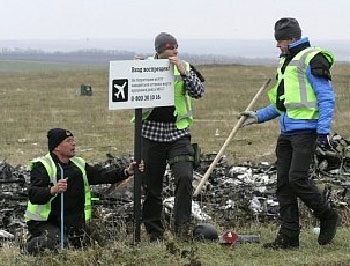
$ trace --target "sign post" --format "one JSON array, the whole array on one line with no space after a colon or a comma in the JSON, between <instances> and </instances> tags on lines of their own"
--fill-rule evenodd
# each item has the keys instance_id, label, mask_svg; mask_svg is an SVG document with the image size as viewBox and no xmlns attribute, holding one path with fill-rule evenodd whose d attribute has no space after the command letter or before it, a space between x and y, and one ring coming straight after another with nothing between
<instances>
[{"instance_id":1,"label":"sign post","mask_svg":"<svg viewBox=\"0 0 350 266\"><path fill-rule=\"evenodd\" d=\"M134 196L133 194L134 200L134 243L140 243L141 227L141 190L142 182L138 168L136 167L134 174ZM142 109L138 108L135 111L135 118L134 141L134 159L137 163L141 162L142 157L141 152L142 152L141 143L142 121Z\"/></svg>"},{"instance_id":2,"label":"sign post","mask_svg":"<svg viewBox=\"0 0 350 266\"><path fill-rule=\"evenodd\" d=\"M168 59L161 59L157 60L136 60L114 61L110 61L109 94L109 110L131 109L135 109L134 149L134 159L138 165L142 159L142 139L141 135L142 131L142 115L143 109L153 108L159 106L169 106L174 105L174 84L173 66ZM141 176L137 167L134 173L134 243L140 243L141 213Z\"/></svg>"}]
</instances>

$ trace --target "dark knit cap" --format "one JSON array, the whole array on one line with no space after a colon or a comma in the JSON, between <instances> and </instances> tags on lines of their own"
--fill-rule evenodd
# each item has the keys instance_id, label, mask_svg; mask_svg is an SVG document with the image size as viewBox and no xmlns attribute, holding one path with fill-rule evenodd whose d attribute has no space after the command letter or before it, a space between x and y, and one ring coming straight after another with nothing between
<instances>
[{"instance_id":1,"label":"dark knit cap","mask_svg":"<svg viewBox=\"0 0 350 266\"><path fill-rule=\"evenodd\" d=\"M171 35L165 32L161 32L160 34L156 36L155 41L155 49L157 53L161 53L165 51L165 48L167 44L170 45L178 45L176 38L175 38Z\"/></svg>"},{"instance_id":2,"label":"dark knit cap","mask_svg":"<svg viewBox=\"0 0 350 266\"><path fill-rule=\"evenodd\" d=\"M64 140L70 136L73 136L73 134L69 131L65 129L59 128L51 128L47 133L48 144L48 148L50 151L54 150L55 147L59 146L60 143Z\"/></svg>"},{"instance_id":3,"label":"dark knit cap","mask_svg":"<svg viewBox=\"0 0 350 266\"><path fill-rule=\"evenodd\" d=\"M282 18L275 23L275 39L278 40L288 40L293 38L300 39L301 37L301 30L298 22L295 18L285 17L287 18Z\"/></svg>"}]
</instances>

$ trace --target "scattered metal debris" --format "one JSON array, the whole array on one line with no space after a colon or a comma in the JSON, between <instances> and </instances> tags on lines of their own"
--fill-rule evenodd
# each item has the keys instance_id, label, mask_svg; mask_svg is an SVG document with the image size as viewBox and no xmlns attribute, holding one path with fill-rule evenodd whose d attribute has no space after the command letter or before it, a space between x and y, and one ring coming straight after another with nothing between
<instances>
[{"instance_id":1,"label":"scattered metal debris","mask_svg":"<svg viewBox=\"0 0 350 266\"><path fill-rule=\"evenodd\" d=\"M277 220L279 215L279 207L275 196L276 184L276 169L274 164L265 162L255 163L248 161L239 165L230 165L223 155L210 176L201 193L194 198L192 207L193 219L195 223L213 223L222 228L234 228L238 225L250 222L254 223L273 222ZM324 195L332 205L342 209L349 209L350 199L350 141L337 134L333 134L331 138L332 148L328 150L317 149L314 157L314 161L310 168L310 174L315 181L325 185ZM26 167L19 166L13 167L5 161L0 161L0 242L23 242L26 238L27 227L22 217L27 204L27 192L29 184L29 173ZM109 234L118 233L122 229L128 233L133 233L133 179L121 185L97 185L92 187L94 219L104 227ZM164 200L164 217L167 224L171 227L172 213L174 201L174 185L171 169L167 168L164 178L163 196ZM196 187L214 159L217 154L211 154L201 155L201 163L194 173L193 186ZM133 157L117 157L107 153L107 160L97 164L107 168L125 168ZM242 241L258 242L256 238Z\"/></svg>"},{"instance_id":2,"label":"scattered metal debris","mask_svg":"<svg viewBox=\"0 0 350 266\"><path fill-rule=\"evenodd\" d=\"M0 161L0 228L1 232L0 237L0 243L6 241L14 241L23 243L26 233L27 226L23 219L23 215L26 208L27 200L27 194L28 182L26 182L24 174L29 174L18 166L15 168L13 167L5 161Z\"/></svg>"}]
</instances>

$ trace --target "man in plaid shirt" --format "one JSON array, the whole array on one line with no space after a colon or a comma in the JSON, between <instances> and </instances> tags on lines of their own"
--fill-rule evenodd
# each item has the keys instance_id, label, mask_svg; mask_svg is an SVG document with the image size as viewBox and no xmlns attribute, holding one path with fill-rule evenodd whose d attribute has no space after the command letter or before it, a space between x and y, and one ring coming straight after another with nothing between
<instances>
[{"instance_id":1,"label":"man in plaid shirt","mask_svg":"<svg viewBox=\"0 0 350 266\"><path fill-rule=\"evenodd\" d=\"M156 53L153 59L169 59L174 66L174 106L157 107L150 110L144 109L142 129L142 154L144 162L146 166L144 173L143 184L145 195L142 212L143 221L151 242L162 240L164 231L164 226L161 220L163 208L162 192L163 188L163 179L165 172L167 162L169 162L175 182L174 223L174 230L176 235L180 236L187 233L191 220L192 208L192 189L194 150L191 143L191 135L189 127L193 123L191 98L201 98L204 92L204 88L202 82L204 80L201 74L192 66L178 57L178 44L176 39L168 33L162 32L155 39L155 47Z\"/></svg>"}]
</instances>

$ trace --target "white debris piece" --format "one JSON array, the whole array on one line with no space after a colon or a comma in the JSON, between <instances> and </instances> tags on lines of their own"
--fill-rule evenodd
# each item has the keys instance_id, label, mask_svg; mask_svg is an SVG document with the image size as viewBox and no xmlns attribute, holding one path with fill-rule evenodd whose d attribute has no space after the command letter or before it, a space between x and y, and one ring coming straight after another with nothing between
<instances>
[{"instance_id":1,"label":"white debris piece","mask_svg":"<svg viewBox=\"0 0 350 266\"><path fill-rule=\"evenodd\" d=\"M204 213L197 202L193 201L192 202L192 215L195 219L196 221L203 222L207 222L211 220L211 218L208 214ZM163 205L165 208L165 213L169 215L170 214L173 212L174 204L174 197L170 197L165 199L164 198Z\"/></svg>"},{"instance_id":2,"label":"white debris piece","mask_svg":"<svg viewBox=\"0 0 350 266\"><path fill-rule=\"evenodd\" d=\"M14 235L9 233L10 232L8 232L4 230L0 229L0 238L7 239L14 239Z\"/></svg>"}]
</instances>

